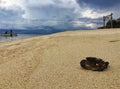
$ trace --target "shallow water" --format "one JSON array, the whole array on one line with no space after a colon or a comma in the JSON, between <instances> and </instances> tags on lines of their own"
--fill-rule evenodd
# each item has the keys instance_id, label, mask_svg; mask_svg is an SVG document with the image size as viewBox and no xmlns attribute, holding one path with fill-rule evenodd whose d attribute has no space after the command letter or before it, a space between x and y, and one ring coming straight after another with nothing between
<instances>
[{"instance_id":1,"label":"shallow water","mask_svg":"<svg viewBox=\"0 0 120 89\"><path fill-rule=\"evenodd\" d=\"M17 36L10 37L6 37L0 36L0 42L10 41L20 39L30 38L31 37L38 36L38 34L17 34Z\"/></svg>"}]
</instances>

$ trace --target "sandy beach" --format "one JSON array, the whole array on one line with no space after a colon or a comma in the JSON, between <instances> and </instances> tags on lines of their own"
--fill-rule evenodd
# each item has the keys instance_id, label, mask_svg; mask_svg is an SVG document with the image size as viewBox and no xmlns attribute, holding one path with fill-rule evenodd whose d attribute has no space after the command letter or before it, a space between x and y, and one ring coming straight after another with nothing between
<instances>
[{"instance_id":1,"label":"sandy beach","mask_svg":"<svg viewBox=\"0 0 120 89\"><path fill-rule=\"evenodd\" d=\"M120 29L100 29L98 30L85 30L73 31L63 32L55 34L43 36L39 36L25 39L17 40L8 42L4 42L0 43L0 89L120 89ZM107 61L110 63L108 69L102 72L93 71L89 70L85 70L81 68L79 62L87 56L97 57L101 58L105 61Z\"/></svg>"}]
</instances>

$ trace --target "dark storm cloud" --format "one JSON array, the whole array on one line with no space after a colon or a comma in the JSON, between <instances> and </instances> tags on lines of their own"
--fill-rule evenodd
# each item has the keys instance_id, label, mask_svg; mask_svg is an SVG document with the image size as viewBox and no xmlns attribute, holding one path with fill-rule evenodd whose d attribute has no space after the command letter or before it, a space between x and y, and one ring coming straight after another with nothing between
<instances>
[{"instance_id":1,"label":"dark storm cloud","mask_svg":"<svg viewBox=\"0 0 120 89\"><path fill-rule=\"evenodd\" d=\"M120 4L120 0L76 0L81 6L81 3L87 3L85 4L89 5L93 7L104 8L110 8L116 5Z\"/></svg>"}]
</instances>

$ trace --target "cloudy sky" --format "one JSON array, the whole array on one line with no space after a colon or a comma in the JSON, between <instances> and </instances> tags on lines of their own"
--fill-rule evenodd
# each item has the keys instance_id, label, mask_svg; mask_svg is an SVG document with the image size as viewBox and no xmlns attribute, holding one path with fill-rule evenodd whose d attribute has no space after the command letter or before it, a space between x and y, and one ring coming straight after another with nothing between
<instances>
[{"instance_id":1,"label":"cloudy sky","mask_svg":"<svg viewBox=\"0 0 120 89\"><path fill-rule=\"evenodd\" d=\"M120 17L119 12L120 14L120 0L0 0L0 28L9 28L26 29L31 28L40 29L44 29L45 27L49 27L57 29L94 29L100 26L102 26L102 17L111 13L112 11L114 19L115 19Z\"/></svg>"}]
</instances>

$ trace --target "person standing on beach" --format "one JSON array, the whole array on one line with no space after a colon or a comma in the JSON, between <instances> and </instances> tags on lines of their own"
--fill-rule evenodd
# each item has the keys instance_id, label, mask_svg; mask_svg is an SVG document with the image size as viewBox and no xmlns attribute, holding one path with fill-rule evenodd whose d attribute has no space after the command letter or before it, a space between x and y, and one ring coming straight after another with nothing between
<instances>
[{"instance_id":1,"label":"person standing on beach","mask_svg":"<svg viewBox=\"0 0 120 89\"><path fill-rule=\"evenodd\" d=\"M10 34L11 38L13 35L12 34L12 30L10 30Z\"/></svg>"}]
</instances>

